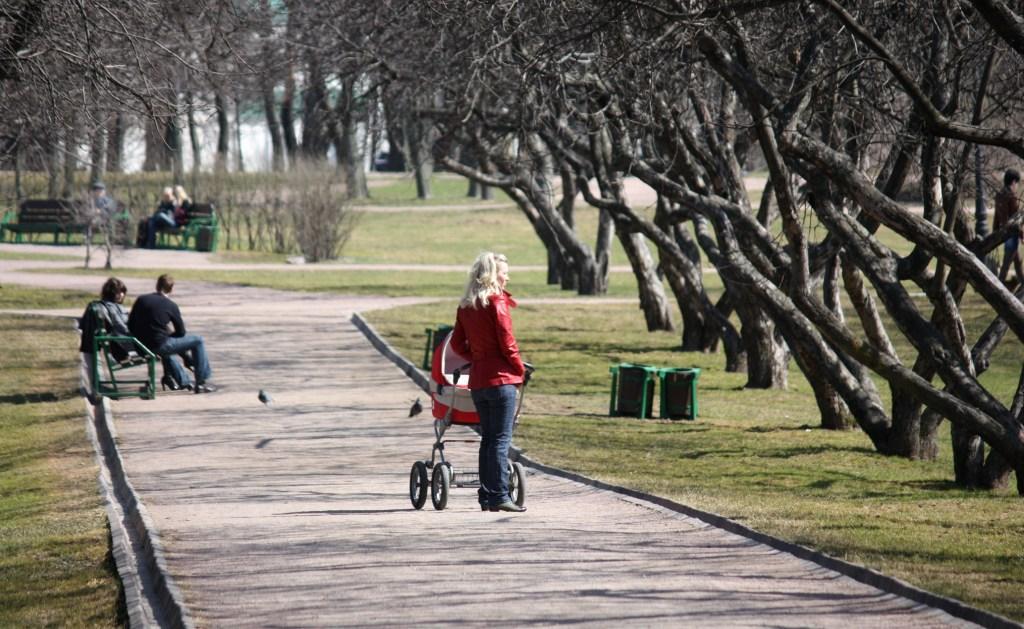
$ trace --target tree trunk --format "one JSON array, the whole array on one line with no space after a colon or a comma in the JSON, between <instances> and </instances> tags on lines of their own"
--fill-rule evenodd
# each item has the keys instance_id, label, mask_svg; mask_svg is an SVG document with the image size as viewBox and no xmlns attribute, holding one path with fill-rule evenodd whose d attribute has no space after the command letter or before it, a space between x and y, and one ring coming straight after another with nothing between
<instances>
[{"instance_id":1,"label":"tree trunk","mask_svg":"<svg viewBox=\"0 0 1024 629\"><path fill-rule=\"evenodd\" d=\"M432 140L428 136L428 123L416 120L412 122L407 128L411 127L412 133L408 134L409 147L413 161L414 175L418 199L428 199L432 198L431 187L431 181L434 165L431 153Z\"/></svg>"},{"instance_id":2,"label":"tree trunk","mask_svg":"<svg viewBox=\"0 0 1024 629\"><path fill-rule=\"evenodd\" d=\"M358 128L356 116L355 79L349 78L343 82L336 109L336 118L340 126L339 132L336 136L336 153L339 165L345 174L347 192L350 198L364 199L368 197L368 190L364 164L364 157L360 149L360 144L358 140Z\"/></svg>"},{"instance_id":3,"label":"tree trunk","mask_svg":"<svg viewBox=\"0 0 1024 629\"><path fill-rule=\"evenodd\" d=\"M192 153L191 186L193 195L199 195L199 175L201 171L202 163L202 149L198 135L198 129L195 118L194 111L194 96L192 91L186 92L187 122L190 144Z\"/></svg>"},{"instance_id":4,"label":"tree trunk","mask_svg":"<svg viewBox=\"0 0 1024 629\"><path fill-rule=\"evenodd\" d=\"M643 236L638 233L625 233L620 228L617 235L631 264L637 283L641 310L643 310L648 331L670 331L674 330L662 281L657 272L657 268Z\"/></svg>"},{"instance_id":5,"label":"tree trunk","mask_svg":"<svg viewBox=\"0 0 1024 629\"><path fill-rule=\"evenodd\" d=\"M274 87L269 76L265 74L261 77L261 89L263 101L263 107L271 141L272 155L272 171L281 172L284 168L284 142L280 125L277 117L274 96Z\"/></svg>"},{"instance_id":6,"label":"tree trunk","mask_svg":"<svg viewBox=\"0 0 1024 629\"><path fill-rule=\"evenodd\" d=\"M183 145L180 124L177 113L175 113L167 117L165 134L166 132L165 142L170 159L170 163L173 183L177 185L184 185ZM177 102L175 102L174 111L178 111Z\"/></svg>"},{"instance_id":7,"label":"tree trunk","mask_svg":"<svg viewBox=\"0 0 1024 629\"><path fill-rule=\"evenodd\" d=\"M787 366L788 354L778 341L774 324L759 305L743 297L738 297L736 308L742 322L742 336L747 355L747 371L748 379L744 388L775 389L785 389L787 385Z\"/></svg>"},{"instance_id":8,"label":"tree trunk","mask_svg":"<svg viewBox=\"0 0 1024 629\"><path fill-rule=\"evenodd\" d=\"M105 124L98 124L93 132L90 150L90 182L102 181L105 174L106 156L107 148L106 143L107 137Z\"/></svg>"},{"instance_id":9,"label":"tree trunk","mask_svg":"<svg viewBox=\"0 0 1024 629\"><path fill-rule=\"evenodd\" d=\"M562 275L562 264L561 257L557 248L548 245L546 248L547 269L546 282L549 285L557 285L563 280Z\"/></svg>"},{"instance_id":10,"label":"tree trunk","mask_svg":"<svg viewBox=\"0 0 1024 629\"><path fill-rule=\"evenodd\" d=\"M145 118L145 156L143 166L143 170L148 172L163 171L167 170L169 165L167 157L167 146L165 142L165 138L164 129L157 118L150 117Z\"/></svg>"},{"instance_id":11,"label":"tree trunk","mask_svg":"<svg viewBox=\"0 0 1024 629\"><path fill-rule=\"evenodd\" d=\"M215 172L222 173L227 172L229 157L230 133L230 124L226 101L221 90L217 88L214 93L214 103L217 121L218 131L218 135L217 146L215 156Z\"/></svg>"},{"instance_id":12,"label":"tree trunk","mask_svg":"<svg viewBox=\"0 0 1024 629\"><path fill-rule=\"evenodd\" d=\"M69 126L65 133L63 173L63 183L61 191L62 198L69 199L74 195L75 181L75 174L78 164L77 154L78 150L78 135L79 131L78 118L77 114L73 113L69 120Z\"/></svg>"},{"instance_id":13,"label":"tree trunk","mask_svg":"<svg viewBox=\"0 0 1024 629\"><path fill-rule=\"evenodd\" d=\"M58 198L60 194L61 182L61 166L62 162L61 157L61 133L56 131L50 136L47 148L48 190L48 197L52 199Z\"/></svg>"},{"instance_id":14,"label":"tree trunk","mask_svg":"<svg viewBox=\"0 0 1024 629\"><path fill-rule=\"evenodd\" d=\"M114 114L110 123L108 134L106 161L106 171L120 173L123 168L124 140L126 129L126 119L123 113L119 112Z\"/></svg>"},{"instance_id":15,"label":"tree trunk","mask_svg":"<svg viewBox=\"0 0 1024 629\"><path fill-rule=\"evenodd\" d=\"M235 119L235 134L236 156L237 172L244 173L245 169L242 142L241 123L242 109L241 100L237 95L234 99Z\"/></svg>"},{"instance_id":16,"label":"tree trunk","mask_svg":"<svg viewBox=\"0 0 1024 629\"><path fill-rule=\"evenodd\" d=\"M315 49L306 49L307 75L306 87L303 96L303 116L301 150L304 157L317 161L325 159L331 144L328 127L333 116L328 100L328 93L321 61Z\"/></svg>"},{"instance_id":17,"label":"tree trunk","mask_svg":"<svg viewBox=\"0 0 1024 629\"><path fill-rule=\"evenodd\" d=\"M15 204L18 205L25 197L23 178L24 164L24 154L23 137L19 136L15 141L13 148L14 154L14 188Z\"/></svg>"},{"instance_id":18,"label":"tree trunk","mask_svg":"<svg viewBox=\"0 0 1024 629\"><path fill-rule=\"evenodd\" d=\"M984 470L984 450L981 438L964 427L951 423L951 430L953 450L955 482L962 487L971 488L981 487Z\"/></svg>"},{"instance_id":19,"label":"tree trunk","mask_svg":"<svg viewBox=\"0 0 1024 629\"><path fill-rule=\"evenodd\" d=\"M289 164L294 166L298 147L298 142L295 132L293 107L295 88L294 71L290 60L286 65L284 89L280 109L282 137Z\"/></svg>"}]
</instances>

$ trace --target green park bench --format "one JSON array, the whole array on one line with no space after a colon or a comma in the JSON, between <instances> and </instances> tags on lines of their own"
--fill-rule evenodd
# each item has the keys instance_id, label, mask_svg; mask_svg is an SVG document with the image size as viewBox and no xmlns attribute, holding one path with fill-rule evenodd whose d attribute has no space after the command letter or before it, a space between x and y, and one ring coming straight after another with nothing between
<instances>
[{"instance_id":1,"label":"green park bench","mask_svg":"<svg viewBox=\"0 0 1024 629\"><path fill-rule=\"evenodd\" d=\"M63 234L65 244L70 244L70 239L73 234L90 234L90 224L80 202L58 199L35 199L22 201L17 212L9 209L0 221L0 240L10 238L13 243L24 243L28 235L28 242L32 242L32 235L39 234L53 235L53 244L60 244L60 238ZM123 204L119 204L118 208L114 215L115 225L119 227L129 219ZM97 228L93 225L92 232L96 232Z\"/></svg>"},{"instance_id":2,"label":"green park bench","mask_svg":"<svg viewBox=\"0 0 1024 629\"><path fill-rule=\"evenodd\" d=\"M86 315L93 318L90 330L94 330L92 341L91 368L91 390L95 399L104 396L116 399L127 397L155 398L156 370L156 356L134 336L111 334L105 310L99 302L91 302ZM146 366L145 374L129 378L122 377L122 372L128 369Z\"/></svg>"},{"instance_id":3,"label":"green park bench","mask_svg":"<svg viewBox=\"0 0 1024 629\"><path fill-rule=\"evenodd\" d=\"M185 224L171 229L161 229L157 234L157 247L162 248L185 249L193 248L198 251L209 252L215 251L218 243L219 235L219 222L214 204L192 204L187 211Z\"/></svg>"}]
</instances>

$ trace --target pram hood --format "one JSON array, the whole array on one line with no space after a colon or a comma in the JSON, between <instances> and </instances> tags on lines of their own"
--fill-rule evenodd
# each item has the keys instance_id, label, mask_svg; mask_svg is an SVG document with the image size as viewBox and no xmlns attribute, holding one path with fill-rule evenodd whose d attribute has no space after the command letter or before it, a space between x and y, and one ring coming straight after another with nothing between
<instances>
[{"instance_id":1,"label":"pram hood","mask_svg":"<svg viewBox=\"0 0 1024 629\"><path fill-rule=\"evenodd\" d=\"M469 390L469 372L471 363L456 353L450 346L452 333L451 331L435 349L432 360L430 390L432 405L432 414L435 419L445 419L451 408L451 414L449 418L452 424L479 425L479 418ZM457 383L454 379L455 370L461 372Z\"/></svg>"}]
</instances>

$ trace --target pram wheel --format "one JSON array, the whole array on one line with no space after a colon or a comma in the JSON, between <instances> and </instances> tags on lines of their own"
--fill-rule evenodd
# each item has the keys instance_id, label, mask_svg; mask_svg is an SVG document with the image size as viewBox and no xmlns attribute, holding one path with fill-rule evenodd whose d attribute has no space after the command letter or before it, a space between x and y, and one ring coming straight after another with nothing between
<instances>
[{"instance_id":1,"label":"pram wheel","mask_svg":"<svg viewBox=\"0 0 1024 629\"><path fill-rule=\"evenodd\" d=\"M438 464L434 466L431 482L431 500L433 505L436 510L442 510L446 508L450 486L451 476L451 470L449 464Z\"/></svg>"},{"instance_id":2,"label":"pram wheel","mask_svg":"<svg viewBox=\"0 0 1024 629\"><path fill-rule=\"evenodd\" d=\"M521 506L525 503L526 491L526 477L524 468L519 462L511 462L509 465L509 494L511 499L516 505Z\"/></svg>"},{"instance_id":3,"label":"pram wheel","mask_svg":"<svg viewBox=\"0 0 1024 629\"><path fill-rule=\"evenodd\" d=\"M428 477L426 464L422 461L416 461L413 465L411 471L409 485L409 491L410 499L414 508L418 510L422 508L426 501L428 486Z\"/></svg>"}]
</instances>

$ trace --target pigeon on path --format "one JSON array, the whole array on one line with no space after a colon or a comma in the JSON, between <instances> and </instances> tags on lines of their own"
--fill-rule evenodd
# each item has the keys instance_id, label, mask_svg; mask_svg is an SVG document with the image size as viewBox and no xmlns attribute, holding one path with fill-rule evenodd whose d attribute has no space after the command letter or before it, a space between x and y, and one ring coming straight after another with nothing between
<instances>
[{"instance_id":1,"label":"pigeon on path","mask_svg":"<svg viewBox=\"0 0 1024 629\"><path fill-rule=\"evenodd\" d=\"M265 390L261 389L258 393L258 397L259 401L268 406L272 405L273 399Z\"/></svg>"},{"instance_id":2,"label":"pigeon on path","mask_svg":"<svg viewBox=\"0 0 1024 629\"><path fill-rule=\"evenodd\" d=\"M419 398L417 398L412 405L409 412L409 417L411 418L421 413L423 409L422 405Z\"/></svg>"}]
</instances>

